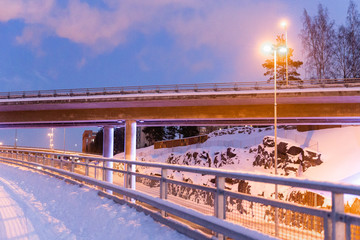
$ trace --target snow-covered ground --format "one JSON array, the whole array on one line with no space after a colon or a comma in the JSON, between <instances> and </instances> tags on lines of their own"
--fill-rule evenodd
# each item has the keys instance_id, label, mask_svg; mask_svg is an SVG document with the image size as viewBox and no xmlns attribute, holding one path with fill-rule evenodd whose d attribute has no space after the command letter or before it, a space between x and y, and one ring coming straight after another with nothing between
<instances>
[{"instance_id":1,"label":"snow-covered ground","mask_svg":"<svg viewBox=\"0 0 360 240\"><path fill-rule=\"evenodd\" d=\"M243 127L234 127L234 128L218 130L209 134L209 138L205 143L167 149L154 149L153 146L137 150L137 159L141 161L156 162L163 162L187 165L194 165L207 167L211 161L211 167L215 167L224 169L265 174L273 174L275 169L271 166L257 165L254 163L257 156L263 154L268 160L272 159L271 154L274 148L264 146L263 141L265 136L274 137L274 131L272 127L263 128ZM340 128L332 128L301 132L294 128L293 129L278 127L278 143L283 142L291 146L297 146L305 151L309 151L316 154L313 162L309 161L311 165L300 173L298 171L300 164L295 162L297 159L301 158L300 155L289 156L295 160L292 162L290 160L285 167L294 169L287 171L279 168L281 164L277 167L280 175L287 175L307 179L323 181L340 182L360 185L360 167L359 163L360 151L360 126L344 126ZM170 177L180 180L189 178L196 184L212 186L211 179L207 176L201 176L200 174L174 173ZM266 184L251 182L251 195L266 194L263 196L271 196L274 190L273 186ZM161 173L154 169L138 169L142 172L147 173ZM295 189L288 189L288 187L282 187L281 191L286 195ZM237 192L238 186L233 184L232 189ZM116 158L123 158L123 154L118 154ZM224 160L222 165L218 165L222 158ZM263 151L259 155L259 146ZM322 160L317 162L315 160L318 157Z\"/></svg>"},{"instance_id":2,"label":"snow-covered ground","mask_svg":"<svg viewBox=\"0 0 360 240\"><path fill-rule=\"evenodd\" d=\"M21 168L0 164L0 240L31 239L31 240L42 239L50 240L55 239L97 239L101 240L114 239L189 239L165 226L156 223L152 218L125 205L119 205L108 199L99 197L96 191L88 188L68 184L52 177Z\"/></svg>"},{"instance_id":3,"label":"snow-covered ground","mask_svg":"<svg viewBox=\"0 0 360 240\"><path fill-rule=\"evenodd\" d=\"M301 177L314 180L342 182L360 185L360 167L359 163L360 153L360 126L344 126L341 128L333 128L301 132L294 129L287 129L282 128L278 129L278 142L283 141L294 144L321 154L322 164L318 166L309 168ZM189 151L198 151L207 150L210 156L229 147L233 147L238 154L238 161L233 164L221 167L226 169L264 173L269 173L273 171L253 166L254 154L248 151L249 148L256 147L261 144L264 136L274 136L274 130L270 127L261 129L253 128L248 128L242 133L236 132L229 134L227 129L222 130L209 134L210 138L205 143L183 147L178 147L170 149L160 149L154 150L152 146L137 150L138 160L152 161L157 162L165 162L171 153L177 155L184 154ZM116 156L121 159L124 154L120 154Z\"/></svg>"}]
</instances>

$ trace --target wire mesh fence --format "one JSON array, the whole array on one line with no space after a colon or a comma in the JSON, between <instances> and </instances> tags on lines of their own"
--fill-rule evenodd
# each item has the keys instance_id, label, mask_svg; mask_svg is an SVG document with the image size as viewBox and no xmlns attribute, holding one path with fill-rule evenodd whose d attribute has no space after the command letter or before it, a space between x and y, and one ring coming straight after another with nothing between
<instances>
[{"instance_id":1,"label":"wire mesh fence","mask_svg":"<svg viewBox=\"0 0 360 240\"><path fill-rule=\"evenodd\" d=\"M351 230L351 238L349 239L354 240L359 240L360 238L360 226L356 225L352 225L350 226Z\"/></svg>"}]
</instances>

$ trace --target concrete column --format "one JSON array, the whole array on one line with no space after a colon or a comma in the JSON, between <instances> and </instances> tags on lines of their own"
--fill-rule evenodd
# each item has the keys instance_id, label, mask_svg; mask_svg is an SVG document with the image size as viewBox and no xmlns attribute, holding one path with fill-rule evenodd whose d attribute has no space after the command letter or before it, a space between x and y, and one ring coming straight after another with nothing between
<instances>
[{"instance_id":1,"label":"concrete column","mask_svg":"<svg viewBox=\"0 0 360 240\"><path fill-rule=\"evenodd\" d=\"M114 142L114 127L111 127L107 126L103 128L103 157L109 158L113 158ZM113 172L111 171L106 171L105 174L105 181L112 183L113 181ZM105 167L109 168L113 168L113 162L106 162Z\"/></svg>"},{"instance_id":2,"label":"concrete column","mask_svg":"<svg viewBox=\"0 0 360 240\"><path fill-rule=\"evenodd\" d=\"M136 159L136 121L134 120L126 120L125 125L125 159L131 161L135 161ZM125 174L125 180L124 178L125 187L128 188L135 189L136 178L134 175L130 177ZM135 165L129 165L128 164L127 169L130 172L135 172Z\"/></svg>"}]
</instances>

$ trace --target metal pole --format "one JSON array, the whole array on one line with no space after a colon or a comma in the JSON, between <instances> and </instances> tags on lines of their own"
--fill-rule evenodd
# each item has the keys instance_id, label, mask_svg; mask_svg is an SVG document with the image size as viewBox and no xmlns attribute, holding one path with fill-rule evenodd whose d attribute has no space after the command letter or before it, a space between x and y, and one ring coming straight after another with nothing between
<instances>
[{"instance_id":1,"label":"metal pole","mask_svg":"<svg viewBox=\"0 0 360 240\"><path fill-rule=\"evenodd\" d=\"M286 86L288 86L288 42L287 31L287 27L285 24L285 33L286 49Z\"/></svg>"},{"instance_id":2,"label":"metal pole","mask_svg":"<svg viewBox=\"0 0 360 240\"><path fill-rule=\"evenodd\" d=\"M63 143L64 147L64 154L66 152L65 147L65 140L66 128L64 128L64 145Z\"/></svg>"},{"instance_id":3,"label":"metal pole","mask_svg":"<svg viewBox=\"0 0 360 240\"><path fill-rule=\"evenodd\" d=\"M16 149L17 145L17 129L15 129L15 137L14 146Z\"/></svg>"},{"instance_id":4,"label":"metal pole","mask_svg":"<svg viewBox=\"0 0 360 240\"><path fill-rule=\"evenodd\" d=\"M274 161L275 175L279 174L277 172L277 71L276 73L277 65L277 51L275 48L274 53ZM279 237L278 218L278 210L279 209L275 208L275 236ZM275 199L278 199L278 186L279 185L275 184Z\"/></svg>"}]
</instances>

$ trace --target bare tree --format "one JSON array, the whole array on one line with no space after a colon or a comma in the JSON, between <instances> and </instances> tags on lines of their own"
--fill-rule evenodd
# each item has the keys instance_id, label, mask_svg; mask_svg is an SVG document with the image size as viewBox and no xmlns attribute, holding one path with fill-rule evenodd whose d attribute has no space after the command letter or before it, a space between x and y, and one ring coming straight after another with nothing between
<instances>
[{"instance_id":1,"label":"bare tree","mask_svg":"<svg viewBox=\"0 0 360 240\"><path fill-rule=\"evenodd\" d=\"M352 1L351 0L348 9L346 23L346 27L347 33L346 40L348 47L349 53L349 63L348 63L351 70L349 77L353 78L357 78L360 77L360 15L358 11L357 12L357 8L356 4Z\"/></svg>"},{"instance_id":2,"label":"bare tree","mask_svg":"<svg viewBox=\"0 0 360 240\"><path fill-rule=\"evenodd\" d=\"M359 14L356 9L356 6L352 0L349 5L347 18L345 26L343 25L340 26L337 33L335 45L334 60L334 77L339 78L355 78L360 77L360 18Z\"/></svg>"},{"instance_id":3,"label":"bare tree","mask_svg":"<svg viewBox=\"0 0 360 240\"><path fill-rule=\"evenodd\" d=\"M336 34L334 28L334 21L329 19L328 12L326 8L324 9L322 5L319 3L317 15L313 17L309 16L306 10L304 10L303 19L303 28L300 35L305 53L306 53L306 64L307 70L313 75L311 76L320 79L329 78L333 75L332 71L333 71L334 44L336 39Z\"/></svg>"},{"instance_id":4,"label":"bare tree","mask_svg":"<svg viewBox=\"0 0 360 240\"><path fill-rule=\"evenodd\" d=\"M334 58L334 66L333 77L336 78L350 78L352 74L351 57L351 49L349 48L348 39L348 32L347 28L342 25L341 25L338 30L334 47L335 47Z\"/></svg>"}]
</instances>

